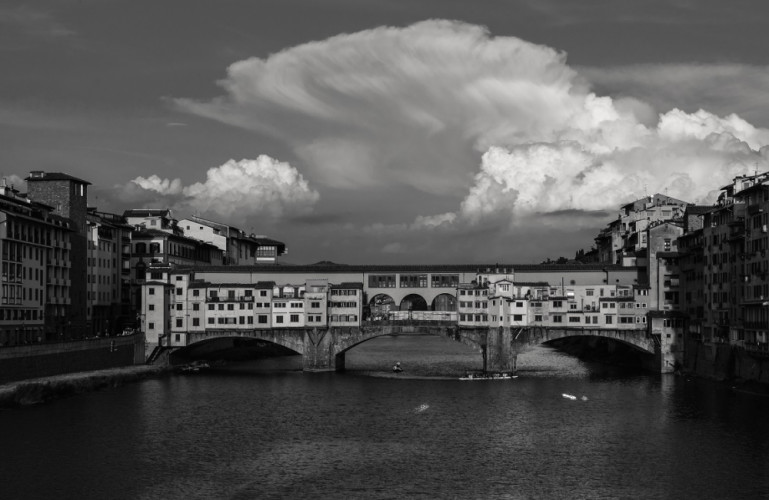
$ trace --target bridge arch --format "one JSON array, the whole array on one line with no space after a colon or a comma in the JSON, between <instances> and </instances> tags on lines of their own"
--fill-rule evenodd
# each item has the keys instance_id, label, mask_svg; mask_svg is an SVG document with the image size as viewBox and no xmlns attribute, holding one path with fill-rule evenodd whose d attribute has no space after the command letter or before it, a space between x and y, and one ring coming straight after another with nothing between
<instances>
[{"instance_id":1,"label":"bridge arch","mask_svg":"<svg viewBox=\"0 0 769 500\"><path fill-rule=\"evenodd\" d=\"M438 311L453 312L457 311L457 303L456 296L448 293L443 293L436 296L433 300L431 306L431 311Z\"/></svg>"},{"instance_id":2,"label":"bridge arch","mask_svg":"<svg viewBox=\"0 0 769 500\"><path fill-rule=\"evenodd\" d=\"M248 336L228 336L224 335L200 340L182 347L173 350L169 355L169 363L173 365L184 364L197 360L212 360L216 359L237 360L253 359L257 357L267 355L277 356L286 355L302 355L292 348L264 339Z\"/></svg>"},{"instance_id":3,"label":"bridge arch","mask_svg":"<svg viewBox=\"0 0 769 500\"><path fill-rule=\"evenodd\" d=\"M191 347L210 340L219 339L251 339L259 341L271 343L289 350L301 355L305 354L304 330L281 329L231 330L217 330L219 329L196 332L189 332L187 338L186 347Z\"/></svg>"},{"instance_id":4,"label":"bridge arch","mask_svg":"<svg viewBox=\"0 0 769 500\"><path fill-rule=\"evenodd\" d=\"M357 335L352 335L339 339L335 346L334 353L337 358L343 358L346 352L359 345L375 338L391 335L407 335L411 334L420 335L428 334L447 338L471 347L479 352L483 352L485 344L485 339L479 331L461 329L454 327L431 325L413 325L409 326L387 325L380 326L366 327L360 329Z\"/></svg>"},{"instance_id":5,"label":"bridge arch","mask_svg":"<svg viewBox=\"0 0 769 500\"><path fill-rule=\"evenodd\" d=\"M401 301L398 308L402 311L425 311L429 310L428 304L426 300L420 294L413 293L404 297Z\"/></svg>"},{"instance_id":6,"label":"bridge arch","mask_svg":"<svg viewBox=\"0 0 769 500\"><path fill-rule=\"evenodd\" d=\"M564 338L575 337L597 337L610 339L629 346L650 355L654 355L656 348L654 340L645 330L616 330L576 328L530 327L518 329L513 336L514 342L522 346L533 346Z\"/></svg>"},{"instance_id":7,"label":"bridge arch","mask_svg":"<svg viewBox=\"0 0 769 500\"><path fill-rule=\"evenodd\" d=\"M389 295L384 293L380 293L373 296L369 302L369 308L368 313L371 318L375 320L379 320L387 318L390 312L397 309L394 299Z\"/></svg>"}]
</instances>

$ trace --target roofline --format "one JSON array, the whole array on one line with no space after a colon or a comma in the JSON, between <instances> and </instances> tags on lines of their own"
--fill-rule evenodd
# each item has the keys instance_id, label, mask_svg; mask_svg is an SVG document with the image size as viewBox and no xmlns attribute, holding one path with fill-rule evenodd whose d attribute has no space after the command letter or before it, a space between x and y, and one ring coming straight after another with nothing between
<instances>
[{"instance_id":1,"label":"roofline","mask_svg":"<svg viewBox=\"0 0 769 500\"><path fill-rule=\"evenodd\" d=\"M252 265L230 266L180 266L177 271L190 272L229 273L240 272L266 273L273 272L286 274L313 273L329 273L334 274L376 272L407 273L418 273L423 272L435 274L447 273L487 273L486 269L506 268L511 270L510 274L527 271L550 272L587 272L604 271L619 272L623 271L630 272L636 271L636 267L597 263L585 264L487 264L446 264L420 265L416 264L404 265L346 265L342 264L317 266L313 265L286 265L266 263Z\"/></svg>"}]
</instances>

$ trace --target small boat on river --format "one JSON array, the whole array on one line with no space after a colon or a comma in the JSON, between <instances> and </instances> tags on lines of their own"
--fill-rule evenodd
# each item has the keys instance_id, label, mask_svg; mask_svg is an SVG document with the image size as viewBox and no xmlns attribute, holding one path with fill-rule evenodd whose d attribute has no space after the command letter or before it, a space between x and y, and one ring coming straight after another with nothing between
<instances>
[{"instance_id":1,"label":"small boat on river","mask_svg":"<svg viewBox=\"0 0 769 500\"><path fill-rule=\"evenodd\" d=\"M484 373L476 374L470 373L465 376L459 378L459 380L468 381L493 380L511 380L516 378L519 376L508 373Z\"/></svg>"}]
</instances>

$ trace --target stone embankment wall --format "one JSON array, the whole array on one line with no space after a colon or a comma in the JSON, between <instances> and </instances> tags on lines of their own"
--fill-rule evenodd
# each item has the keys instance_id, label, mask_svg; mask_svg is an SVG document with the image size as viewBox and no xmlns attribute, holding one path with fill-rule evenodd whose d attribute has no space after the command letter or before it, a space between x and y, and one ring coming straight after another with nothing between
<instances>
[{"instance_id":1,"label":"stone embankment wall","mask_svg":"<svg viewBox=\"0 0 769 500\"><path fill-rule=\"evenodd\" d=\"M144 338L142 334L46 344L35 344L0 348L0 384L15 381L83 371L97 370L141 364L144 362Z\"/></svg>"},{"instance_id":2,"label":"stone embankment wall","mask_svg":"<svg viewBox=\"0 0 769 500\"><path fill-rule=\"evenodd\" d=\"M689 373L706 378L725 381L754 382L765 384L769 384L769 357L765 354L752 352L738 346L734 346L724 343L703 343L696 340L690 339L686 341L684 361L684 370Z\"/></svg>"},{"instance_id":3,"label":"stone embankment wall","mask_svg":"<svg viewBox=\"0 0 769 500\"><path fill-rule=\"evenodd\" d=\"M104 370L81 372L13 382L0 385L0 408L10 408L43 403L58 399L103 389L119 386L153 377L158 377L170 373L169 367L146 365L131 366Z\"/></svg>"}]
</instances>

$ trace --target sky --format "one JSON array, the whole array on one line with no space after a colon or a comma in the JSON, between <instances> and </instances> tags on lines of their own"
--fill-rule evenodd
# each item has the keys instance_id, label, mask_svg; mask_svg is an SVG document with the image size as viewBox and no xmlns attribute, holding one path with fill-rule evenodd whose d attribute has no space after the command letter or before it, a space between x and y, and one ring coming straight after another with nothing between
<instances>
[{"instance_id":1,"label":"sky","mask_svg":"<svg viewBox=\"0 0 769 500\"><path fill-rule=\"evenodd\" d=\"M760 1L684 0L323 0L48 0L28 1L0 0L0 172L7 182L25 191L24 178L31 171L65 172L90 182L89 205L114 214L130 208L171 208L177 220L195 214L287 243L289 263L408 264L536 263L590 248L598 231L617 216L620 205L657 192L694 203L709 204L734 176L769 170L769 65L767 55L769 4Z\"/></svg>"}]
</instances>

